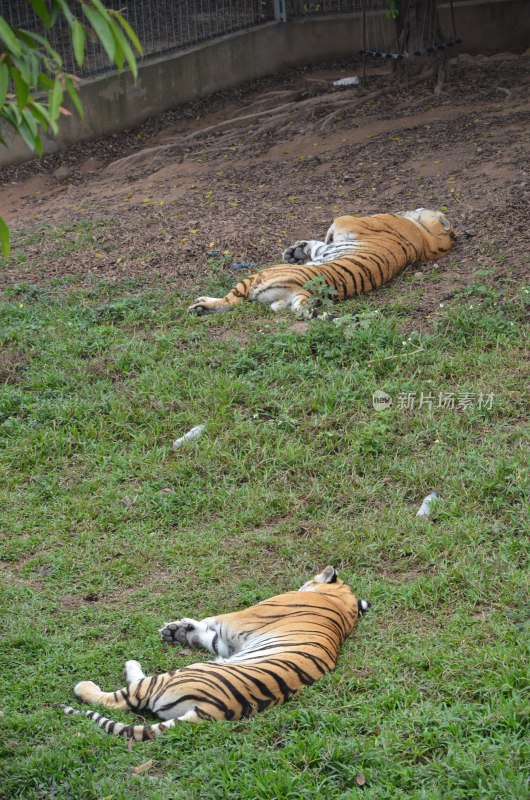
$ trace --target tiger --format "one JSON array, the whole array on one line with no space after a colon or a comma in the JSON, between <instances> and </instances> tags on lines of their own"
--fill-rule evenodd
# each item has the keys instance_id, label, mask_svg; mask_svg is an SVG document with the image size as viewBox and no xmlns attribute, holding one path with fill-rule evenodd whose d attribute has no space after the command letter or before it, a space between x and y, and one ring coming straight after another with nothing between
<instances>
[{"instance_id":1,"label":"tiger","mask_svg":"<svg viewBox=\"0 0 530 800\"><path fill-rule=\"evenodd\" d=\"M317 240L301 240L285 250L283 257L286 263L266 268L243 279L224 298L200 297L188 308L188 312L200 315L228 310L245 300L255 300L267 305L275 312L288 309L303 315L314 292L307 283L320 276L340 300L381 287L397 275L412 261L436 260L449 252L455 238L453 226L441 211L419 208L413 211L378 214L364 217L344 216L336 218L328 230L324 242Z\"/></svg>"},{"instance_id":2,"label":"tiger","mask_svg":"<svg viewBox=\"0 0 530 800\"><path fill-rule=\"evenodd\" d=\"M93 681L79 682L74 689L76 697L85 703L138 712L149 710L164 721L156 724L127 724L114 721L95 711L74 709L68 705L61 706L66 714L80 714L89 717L108 734L120 735L136 741L152 739L181 722L197 723L207 720L238 720L283 703L336 667L340 646L353 629L357 620L371 605L366 601L357 599L349 586L339 578L334 566L327 566L299 589L272 597L244 610L196 620L184 617L166 625L159 631L163 642L202 648L217 656L215 660L196 663L158 675L146 677L137 661L127 661L125 667L125 687L113 692L105 692Z\"/></svg>"}]
</instances>

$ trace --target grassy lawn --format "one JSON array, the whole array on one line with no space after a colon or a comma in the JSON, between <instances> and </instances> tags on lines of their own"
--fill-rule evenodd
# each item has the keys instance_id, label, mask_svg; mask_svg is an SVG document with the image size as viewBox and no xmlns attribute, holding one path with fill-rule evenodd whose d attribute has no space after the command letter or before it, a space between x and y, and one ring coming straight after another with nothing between
<instances>
[{"instance_id":1,"label":"grassy lawn","mask_svg":"<svg viewBox=\"0 0 530 800\"><path fill-rule=\"evenodd\" d=\"M412 314L429 288L428 280L407 303L376 304L375 295L340 307L361 314L338 325L315 320L303 331L292 319L249 304L224 317L196 319L183 313L189 297L135 283L21 284L4 291L0 301L0 461L2 649L0 797L30 800L123 800L352 798L453 800L520 800L527 793L524 766L530 756L525 738L525 570L524 473L528 443L524 441L524 301L529 291L514 282L496 283L488 270L438 312L429 333L416 334ZM124 660L137 658L148 674L193 662L197 657L162 647L156 630L181 614L197 617L234 610L298 586L327 562L336 565L358 595L371 601L372 608L343 648L337 670L290 703L248 721L179 727L155 742L133 745L102 733L89 719L62 716L51 704L75 701L72 688L78 680L93 679L107 691L121 687ZM207 422L207 432L197 441L173 452L171 442L194 425ZM429 522L414 516L423 497L434 488L442 498ZM373 410L372 393L380 388L395 400L388 410ZM208 294L225 282L227 269L213 269ZM455 408L437 408L440 393L454 396ZM152 759L151 768L137 775L132 769ZM132 722L132 714L113 713L113 718ZM414 409L402 407L416 393Z\"/></svg>"}]
</instances>

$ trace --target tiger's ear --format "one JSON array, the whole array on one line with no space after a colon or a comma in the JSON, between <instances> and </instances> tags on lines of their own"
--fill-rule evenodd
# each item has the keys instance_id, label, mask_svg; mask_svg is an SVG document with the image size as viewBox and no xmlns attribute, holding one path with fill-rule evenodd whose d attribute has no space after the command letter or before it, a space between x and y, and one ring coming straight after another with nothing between
<instances>
[{"instance_id":1,"label":"tiger's ear","mask_svg":"<svg viewBox=\"0 0 530 800\"><path fill-rule=\"evenodd\" d=\"M332 566L327 566L322 572L315 576L314 581L322 583L333 583L337 581L338 571Z\"/></svg>"}]
</instances>

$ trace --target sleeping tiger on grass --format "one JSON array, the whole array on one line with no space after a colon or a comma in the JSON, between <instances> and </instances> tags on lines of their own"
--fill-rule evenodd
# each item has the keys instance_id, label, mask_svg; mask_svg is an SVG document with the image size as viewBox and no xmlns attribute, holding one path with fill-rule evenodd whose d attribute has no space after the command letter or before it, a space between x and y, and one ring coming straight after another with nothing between
<instances>
[{"instance_id":1,"label":"sleeping tiger on grass","mask_svg":"<svg viewBox=\"0 0 530 800\"><path fill-rule=\"evenodd\" d=\"M378 288L400 273L410 262L439 259L450 251L455 237L451 223L441 212L420 208L413 211L396 214L390 213L358 218L351 216L338 217L328 230L325 241L311 240L298 241L284 252L283 257L287 263L266 268L244 279L223 298L201 297L189 307L188 311L199 315L228 310L244 300L256 300L270 306L273 311L288 309L295 311L303 310L313 294L307 283L321 275L328 286L335 290L339 300Z\"/></svg>"},{"instance_id":2,"label":"sleeping tiger on grass","mask_svg":"<svg viewBox=\"0 0 530 800\"><path fill-rule=\"evenodd\" d=\"M196 723L205 720L238 720L284 702L335 667L342 642L351 632L359 615L369 608L368 602L357 599L332 566L328 566L298 590L275 596L247 609L197 621L186 617L168 624L159 631L164 642L204 648L218 657L215 661L197 663L159 675L146 677L137 661L127 661L125 668L126 687L114 692L104 692L92 681L79 682L74 689L77 699L90 704L99 704L110 708L143 712L147 709L166 721L150 725L115 722L94 711L82 711L63 705L65 714L83 714L94 720L105 732L140 741L154 738L180 721Z\"/></svg>"}]
</instances>

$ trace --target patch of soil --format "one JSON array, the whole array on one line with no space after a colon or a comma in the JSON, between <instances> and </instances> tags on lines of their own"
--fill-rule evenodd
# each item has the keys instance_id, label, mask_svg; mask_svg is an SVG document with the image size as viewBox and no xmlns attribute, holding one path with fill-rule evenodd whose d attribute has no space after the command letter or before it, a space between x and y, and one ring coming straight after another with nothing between
<instances>
[{"instance_id":1,"label":"patch of soil","mask_svg":"<svg viewBox=\"0 0 530 800\"><path fill-rule=\"evenodd\" d=\"M174 288L191 300L203 292L210 272L209 251L228 252L226 274L232 261L254 261L263 265L279 260L281 251L298 238L321 238L335 215L346 213L366 214L419 207L445 208L459 235L454 251L438 264L426 264L415 279L410 271L374 296L374 304L385 304L397 297L412 305L419 329L480 267L494 268L498 280L519 280L527 273L530 236L528 229L529 185L530 57L499 54L493 57L460 57L453 62L450 78L438 96L428 82L405 88L381 64L369 69L367 85L333 93L330 80L361 72L358 61L294 71L174 109L134 129L2 172L0 211L15 231L13 260L0 271L0 288L21 282L36 283L62 277L89 285L100 279L119 280L128 277L143 283ZM73 227L73 233L51 235L44 222ZM91 239L76 230L91 223ZM235 283L243 274L233 271Z\"/></svg>"},{"instance_id":2,"label":"patch of soil","mask_svg":"<svg viewBox=\"0 0 530 800\"><path fill-rule=\"evenodd\" d=\"M0 560L0 574L5 585L16 585L27 586L33 588L38 588L38 583L35 581L19 577L18 576L21 571L21 564L24 562L11 562Z\"/></svg>"},{"instance_id":3,"label":"patch of soil","mask_svg":"<svg viewBox=\"0 0 530 800\"><path fill-rule=\"evenodd\" d=\"M29 363L27 357L19 350L15 348L10 348L5 345L0 350L0 384L11 384L16 383L21 379L23 371Z\"/></svg>"}]
</instances>

